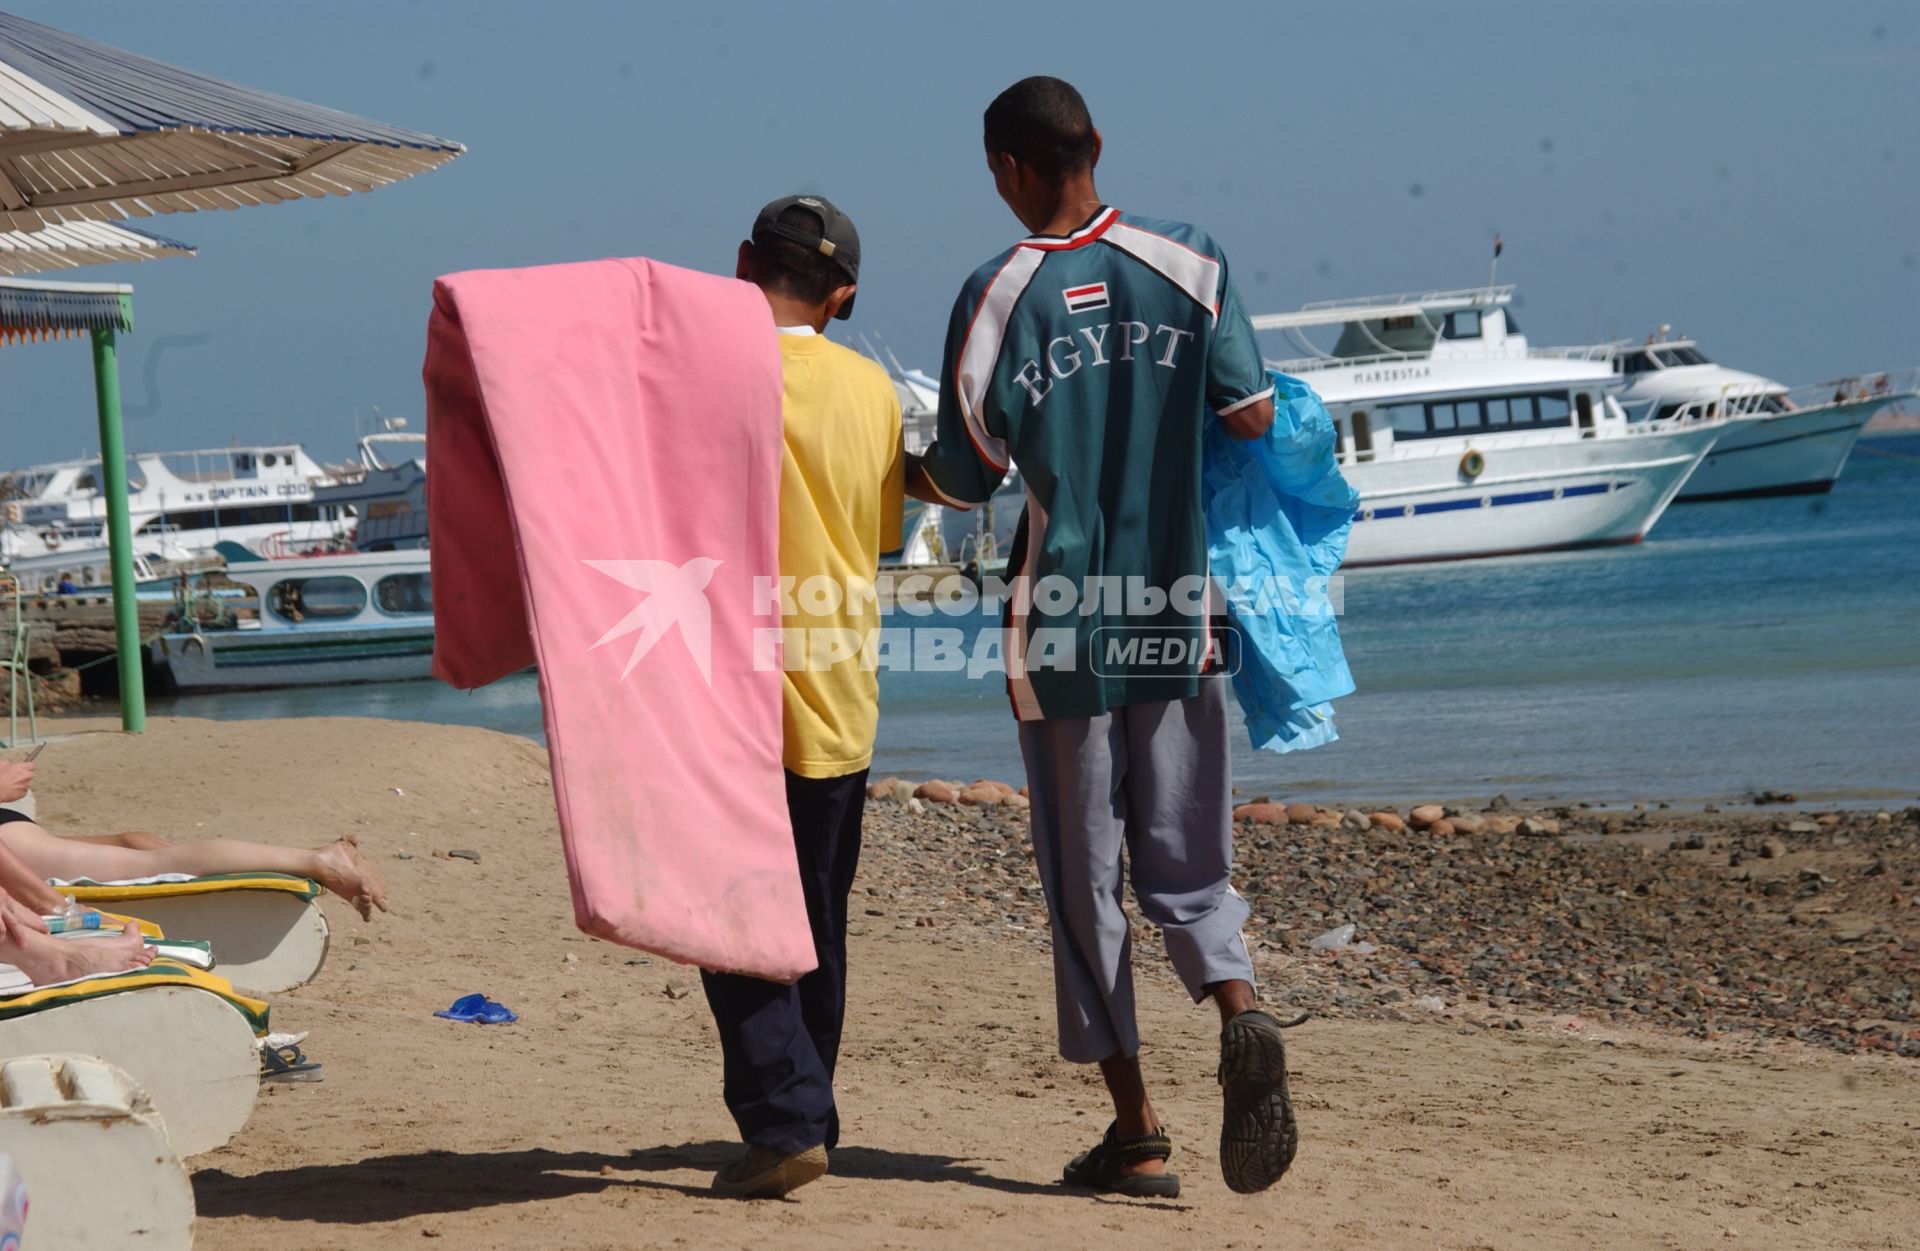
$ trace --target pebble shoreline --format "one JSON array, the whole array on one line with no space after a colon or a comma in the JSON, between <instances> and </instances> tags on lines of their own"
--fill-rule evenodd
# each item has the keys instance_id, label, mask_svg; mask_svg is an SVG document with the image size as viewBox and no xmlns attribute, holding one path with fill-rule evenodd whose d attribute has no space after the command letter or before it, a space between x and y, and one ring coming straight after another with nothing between
<instances>
[{"instance_id":1,"label":"pebble shoreline","mask_svg":"<svg viewBox=\"0 0 1920 1251\"><path fill-rule=\"evenodd\" d=\"M1236 887L1254 909L1246 931L1267 995L1284 1005L1328 1016L1403 1017L1440 1011L1471 1026L1523 1029L1549 1015L1573 1030L1609 1024L1673 1030L1698 1039L1752 1042L1788 1039L1841 1051L1920 1057L1920 1022L1912 996L1920 983L1920 806L1897 812L1704 811L1514 808L1498 797L1482 812L1433 805L1345 810L1258 801L1236 808ZM969 925L1047 944L1047 916L1028 846L1025 791L993 780L909 782L887 777L870 784L857 917L889 919L902 928ZM1311 940L1348 923L1373 950L1310 951ZM1129 900L1140 943L1154 937ZM1141 949L1140 969L1156 963L1154 943Z\"/></svg>"}]
</instances>

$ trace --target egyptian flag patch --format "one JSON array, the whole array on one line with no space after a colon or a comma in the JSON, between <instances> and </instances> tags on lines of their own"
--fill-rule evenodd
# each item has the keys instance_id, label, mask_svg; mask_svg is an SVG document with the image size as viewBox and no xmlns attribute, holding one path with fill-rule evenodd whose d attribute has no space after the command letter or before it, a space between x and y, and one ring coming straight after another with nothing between
<instances>
[{"instance_id":1,"label":"egyptian flag patch","mask_svg":"<svg viewBox=\"0 0 1920 1251\"><path fill-rule=\"evenodd\" d=\"M1064 289L1062 294L1067 312L1071 314L1100 309L1109 308L1108 284L1102 282Z\"/></svg>"}]
</instances>

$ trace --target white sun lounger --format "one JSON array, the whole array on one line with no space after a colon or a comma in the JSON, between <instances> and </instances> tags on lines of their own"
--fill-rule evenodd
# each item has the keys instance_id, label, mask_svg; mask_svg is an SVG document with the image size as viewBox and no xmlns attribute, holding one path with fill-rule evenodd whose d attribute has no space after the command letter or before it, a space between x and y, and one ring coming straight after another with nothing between
<instances>
[{"instance_id":1,"label":"white sun lounger","mask_svg":"<svg viewBox=\"0 0 1920 1251\"><path fill-rule=\"evenodd\" d=\"M260 1065L256 1036L266 1030L266 1004L237 995L225 978L158 960L146 968L0 996L0 1061L29 1055L70 1054L98 1057L124 1070L152 1099L175 1151L184 1159L226 1144L246 1123L258 1094Z\"/></svg>"},{"instance_id":2,"label":"white sun lounger","mask_svg":"<svg viewBox=\"0 0 1920 1251\"><path fill-rule=\"evenodd\" d=\"M192 1246L195 1203L187 1173L149 1094L121 1068L85 1055L34 1055L0 1061L0 1152L10 1155L26 1185L30 1207L24 1248L113 1248L117 1251L185 1251Z\"/></svg>"},{"instance_id":3,"label":"white sun lounger","mask_svg":"<svg viewBox=\"0 0 1920 1251\"><path fill-rule=\"evenodd\" d=\"M54 887L85 905L153 923L169 936L209 941L220 972L233 983L257 994L273 995L310 982L324 963L329 945L329 925L315 901L322 888L307 879L269 872L195 877L180 875L134 882L55 882Z\"/></svg>"}]
</instances>

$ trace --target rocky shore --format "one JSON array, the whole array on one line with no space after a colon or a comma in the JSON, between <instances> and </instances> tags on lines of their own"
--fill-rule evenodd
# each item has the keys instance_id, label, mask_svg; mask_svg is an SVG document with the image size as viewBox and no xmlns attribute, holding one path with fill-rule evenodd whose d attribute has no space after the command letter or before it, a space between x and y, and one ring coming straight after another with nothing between
<instances>
[{"instance_id":1,"label":"rocky shore","mask_svg":"<svg viewBox=\"0 0 1920 1251\"><path fill-rule=\"evenodd\" d=\"M1565 808L1519 811L1497 798L1484 812L1424 806L1338 810L1262 800L1239 807L1237 886L1255 909L1247 933L1270 996L1318 1015L1373 1017L1441 1014L1484 1029L1651 1027L1740 1045L1787 1038L1838 1050L1920 1057L1920 1023L1913 998L1920 985L1920 811L1802 812L1762 803L1736 811ZM1025 795L1004 783L887 780L871 785L862 876L866 915L917 928L969 924L998 928L1044 945L1047 922L1026 836Z\"/></svg>"}]
</instances>

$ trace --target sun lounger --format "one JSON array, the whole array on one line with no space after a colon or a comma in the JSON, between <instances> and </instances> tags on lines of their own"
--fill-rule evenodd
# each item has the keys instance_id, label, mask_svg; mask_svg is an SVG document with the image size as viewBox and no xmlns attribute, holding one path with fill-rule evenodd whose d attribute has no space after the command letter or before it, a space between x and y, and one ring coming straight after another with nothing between
<instances>
[{"instance_id":1,"label":"sun lounger","mask_svg":"<svg viewBox=\"0 0 1920 1251\"><path fill-rule=\"evenodd\" d=\"M245 1124L258 1093L260 1062L255 1037L266 1034L268 1005L237 994L226 979L163 959L145 968L0 995L0 1060L32 1055L75 1054L100 1058L123 1069L147 1092L160 1115L175 1151L184 1158L224 1145Z\"/></svg>"},{"instance_id":2,"label":"sun lounger","mask_svg":"<svg viewBox=\"0 0 1920 1251\"><path fill-rule=\"evenodd\" d=\"M53 1053L0 1060L0 1154L10 1155L26 1185L31 1208L25 1246L33 1248L111 1247L119 1251L170 1251L191 1248L195 1205L187 1173L148 1092L122 1069L92 1056Z\"/></svg>"},{"instance_id":3,"label":"sun lounger","mask_svg":"<svg viewBox=\"0 0 1920 1251\"><path fill-rule=\"evenodd\" d=\"M177 875L134 882L97 883L86 880L55 884L55 888L90 907L113 910L158 925L167 935L209 941L221 974L240 987L261 994L273 995L303 985L319 972L328 951L329 929L322 910L314 903L322 888L308 879L278 874L257 873L217 875L193 878Z\"/></svg>"}]
</instances>

